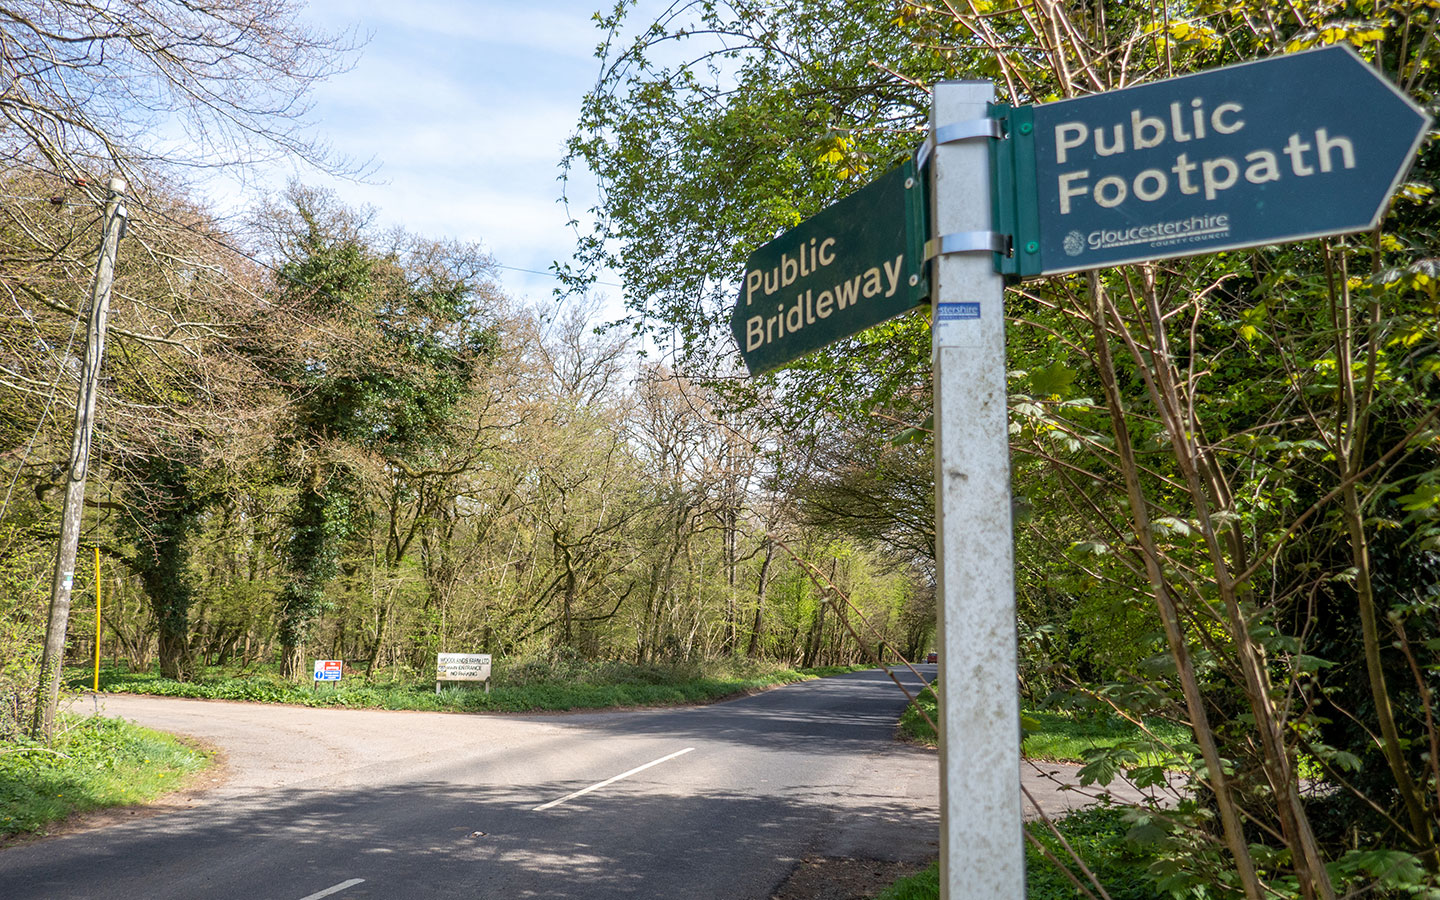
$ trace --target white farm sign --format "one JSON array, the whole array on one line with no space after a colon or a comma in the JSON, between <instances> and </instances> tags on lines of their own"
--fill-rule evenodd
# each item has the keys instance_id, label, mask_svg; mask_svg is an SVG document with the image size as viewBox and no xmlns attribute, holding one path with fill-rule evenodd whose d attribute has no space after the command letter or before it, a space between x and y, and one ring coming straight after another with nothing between
<instances>
[{"instance_id":1,"label":"white farm sign","mask_svg":"<svg viewBox=\"0 0 1440 900\"><path fill-rule=\"evenodd\" d=\"M437 657L436 687L439 692L441 682L452 681L478 681L485 682L488 691L491 674L491 654L481 654L439 653Z\"/></svg>"}]
</instances>

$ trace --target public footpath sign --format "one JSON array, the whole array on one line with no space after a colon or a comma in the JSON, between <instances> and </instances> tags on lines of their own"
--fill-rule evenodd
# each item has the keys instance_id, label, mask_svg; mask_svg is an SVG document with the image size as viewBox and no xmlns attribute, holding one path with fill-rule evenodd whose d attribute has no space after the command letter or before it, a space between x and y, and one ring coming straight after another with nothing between
<instances>
[{"instance_id":1,"label":"public footpath sign","mask_svg":"<svg viewBox=\"0 0 1440 900\"><path fill-rule=\"evenodd\" d=\"M733 336L752 376L772 370L826 345L908 311L928 296L924 257L926 194L913 162L907 161L754 251L747 260L732 321Z\"/></svg>"},{"instance_id":2,"label":"public footpath sign","mask_svg":"<svg viewBox=\"0 0 1440 900\"><path fill-rule=\"evenodd\" d=\"M342 677L342 660L314 660L314 682L339 682Z\"/></svg>"},{"instance_id":3,"label":"public footpath sign","mask_svg":"<svg viewBox=\"0 0 1440 900\"><path fill-rule=\"evenodd\" d=\"M1428 128L1430 118L1346 45L1336 45L1049 104L996 110L1009 119L1009 140L995 142L999 177L996 194L997 230L1014 235L1010 258L996 258L1002 272L1023 278L1363 231L1377 224Z\"/></svg>"}]
</instances>

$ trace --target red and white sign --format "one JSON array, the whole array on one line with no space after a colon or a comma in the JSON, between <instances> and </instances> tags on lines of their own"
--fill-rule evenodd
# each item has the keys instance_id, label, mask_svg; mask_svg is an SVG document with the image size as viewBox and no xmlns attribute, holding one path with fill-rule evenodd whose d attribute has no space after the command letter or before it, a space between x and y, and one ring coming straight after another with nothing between
<instances>
[{"instance_id":1,"label":"red and white sign","mask_svg":"<svg viewBox=\"0 0 1440 900\"><path fill-rule=\"evenodd\" d=\"M318 682L325 681L337 682L341 680L343 660L314 660L314 680Z\"/></svg>"}]
</instances>

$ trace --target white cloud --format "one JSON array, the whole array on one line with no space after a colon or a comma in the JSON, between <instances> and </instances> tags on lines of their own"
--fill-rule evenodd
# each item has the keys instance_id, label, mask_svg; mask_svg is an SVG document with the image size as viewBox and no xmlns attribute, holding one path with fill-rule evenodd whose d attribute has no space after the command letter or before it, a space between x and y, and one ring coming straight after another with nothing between
<instances>
[{"instance_id":1,"label":"white cloud","mask_svg":"<svg viewBox=\"0 0 1440 900\"><path fill-rule=\"evenodd\" d=\"M535 50L589 61L602 37L590 15L600 0L526 3L509 0L333 0L311 0L311 17L332 28L358 22L362 31L398 27L444 40L462 40L521 50Z\"/></svg>"},{"instance_id":2,"label":"white cloud","mask_svg":"<svg viewBox=\"0 0 1440 900\"><path fill-rule=\"evenodd\" d=\"M329 110L325 130L330 140L353 156L378 156L387 167L439 166L446 168L525 162L554 168L563 154L565 142L574 129L577 117L578 99L572 104L561 96L521 102L505 97L478 97L443 89L431 93L429 87L423 97L395 96L361 106L352 99L335 103ZM387 82L379 78L375 92L364 86L353 92L352 97L375 96Z\"/></svg>"},{"instance_id":3,"label":"white cloud","mask_svg":"<svg viewBox=\"0 0 1440 900\"><path fill-rule=\"evenodd\" d=\"M557 283L555 278L516 270L546 271L555 260L569 260L576 245L557 179L565 142L575 127L583 94L593 85L599 63L592 55L602 37L590 14L609 0L383 0L313 0L307 18L325 30L354 27L371 38L349 71L336 76L315 91L315 134L351 160L372 160L379 165L374 185L335 181L301 172L301 180L329 186L346 205L374 207L380 227L398 226L425 237L457 239L481 244L504 267L499 274L506 291L519 298L546 300ZM211 184L220 206L234 209L244 204L238 186L221 178ZM593 203L594 184L584 172L579 173L577 215ZM287 166L263 177L273 191L284 184Z\"/></svg>"}]
</instances>

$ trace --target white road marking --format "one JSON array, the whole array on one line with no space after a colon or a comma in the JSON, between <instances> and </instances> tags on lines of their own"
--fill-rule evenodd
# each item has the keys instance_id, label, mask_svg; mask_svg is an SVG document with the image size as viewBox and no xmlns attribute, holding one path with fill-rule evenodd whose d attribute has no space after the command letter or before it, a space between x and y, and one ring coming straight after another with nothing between
<instances>
[{"instance_id":1,"label":"white road marking","mask_svg":"<svg viewBox=\"0 0 1440 900\"><path fill-rule=\"evenodd\" d=\"M318 900L364 882L365 879L359 878L354 878L299 899L302 900Z\"/></svg>"},{"instance_id":2,"label":"white road marking","mask_svg":"<svg viewBox=\"0 0 1440 900\"><path fill-rule=\"evenodd\" d=\"M533 808L532 811L543 811L591 792L692 751L695 747L689 747L639 766L625 772L572 793ZM309 897L302 900L310 900Z\"/></svg>"}]
</instances>

